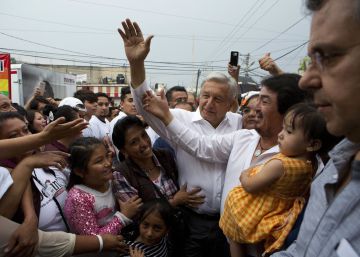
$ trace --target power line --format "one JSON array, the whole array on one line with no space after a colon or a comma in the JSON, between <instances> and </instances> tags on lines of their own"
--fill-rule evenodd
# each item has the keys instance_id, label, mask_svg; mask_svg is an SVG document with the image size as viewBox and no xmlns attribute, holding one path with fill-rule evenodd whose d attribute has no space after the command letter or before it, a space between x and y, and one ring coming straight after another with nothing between
<instances>
[{"instance_id":1,"label":"power line","mask_svg":"<svg viewBox=\"0 0 360 257\"><path fill-rule=\"evenodd\" d=\"M250 25L250 26L244 33L240 35L240 37L236 39L236 41L234 40L232 44L230 44L228 48L226 49L228 49L233 45L234 45L235 42L238 42L238 40L242 39L244 35L250 31L257 23L258 22L267 14L269 13L271 9L272 9L277 5L280 0L277 0L277 1L273 3L270 7L263 12L263 14L258 17L254 23Z\"/></svg>"},{"instance_id":2,"label":"power line","mask_svg":"<svg viewBox=\"0 0 360 257\"><path fill-rule=\"evenodd\" d=\"M84 57L94 58L98 58L111 60L115 60L126 61L127 63L127 59L123 59L110 57L99 56L97 55L93 55L81 52L69 50L68 49L60 48L40 43L29 40L11 35L6 33L0 32L0 34L1 34L8 37L14 38L18 40L38 45L53 49L59 50L67 52L79 54L84 55ZM187 66L198 67L202 62L197 63L197 62L192 63L188 63L184 62L183 63L177 62L169 62L151 61L146 61L146 63L153 63L171 65L182 65Z\"/></svg>"},{"instance_id":3,"label":"power line","mask_svg":"<svg viewBox=\"0 0 360 257\"><path fill-rule=\"evenodd\" d=\"M289 51L282 55L274 59L274 61L276 61L286 56L300 48L307 44L310 41L307 41L303 43L290 51ZM260 66L257 67L249 70L250 71L248 72L253 71L260 68Z\"/></svg>"},{"instance_id":4,"label":"power line","mask_svg":"<svg viewBox=\"0 0 360 257\"><path fill-rule=\"evenodd\" d=\"M122 6L118 5L110 4L99 3L81 0L69 0L67 1L76 2L82 4L87 4L91 5L107 7L116 8L124 10L128 10L132 11L148 13L165 16L178 18L192 20L210 23L222 24L223 25L232 26L232 24L216 20L206 19L194 17L180 15L172 14L161 12L149 10L140 9L134 8L130 8L126 6Z\"/></svg>"},{"instance_id":5,"label":"power line","mask_svg":"<svg viewBox=\"0 0 360 257\"><path fill-rule=\"evenodd\" d=\"M282 35L295 26L307 17L306 16L305 14L304 16L293 24L291 25L287 28L281 32L273 38L263 44L257 48L250 52L252 53L256 51L261 49L276 39Z\"/></svg>"},{"instance_id":6,"label":"power line","mask_svg":"<svg viewBox=\"0 0 360 257\"><path fill-rule=\"evenodd\" d=\"M235 26L224 38L218 45L213 52L214 53L218 53L222 47L221 46L226 42L228 38L230 38L232 34L236 31L238 26L240 26L248 15L255 7L261 0L257 0L250 8L242 17L238 23ZM211 55L213 55L212 53Z\"/></svg>"}]
</instances>

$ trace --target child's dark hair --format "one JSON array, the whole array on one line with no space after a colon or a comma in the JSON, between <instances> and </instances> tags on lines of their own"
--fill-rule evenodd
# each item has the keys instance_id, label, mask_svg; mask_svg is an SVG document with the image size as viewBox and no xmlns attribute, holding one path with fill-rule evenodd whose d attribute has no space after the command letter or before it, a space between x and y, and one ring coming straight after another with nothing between
<instances>
[{"instance_id":1,"label":"child's dark hair","mask_svg":"<svg viewBox=\"0 0 360 257\"><path fill-rule=\"evenodd\" d=\"M167 230L171 228L174 222L174 210L170 204L166 201L162 199L156 199L145 203L144 204L141 208L138 216L139 218L139 224L143 222L150 214L155 212L159 213L167 228Z\"/></svg>"},{"instance_id":2,"label":"child's dark hair","mask_svg":"<svg viewBox=\"0 0 360 257\"><path fill-rule=\"evenodd\" d=\"M35 119L35 114L38 113L41 115L42 115L40 111L30 109L30 110L27 111L26 118L28 122L28 128L31 133L34 134L38 133L40 131L36 131L33 125L33 123Z\"/></svg>"},{"instance_id":3,"label":"child's dark hair","mask_svg":"<svg viewBox=\"0 0 360 257\"><path fill-rule=\"evenodd\" d=\"M306 140L317 139L321 141L321 148L317 151L315 153L323 152L327 152L332 148L333 144L328 143L333 141L334 136L330 135L326 128L326 124L325 120L322 115L318 112L313 104L309 103L299 103L289 108L286 114L291 114L291 126L294 130L295 127L300 128L303 130Z\"/></svg>"},{"instance_id":4,"label":"child's dark hair","mask_svg":"<svg viewBox=\"0 0 360 257\"><path fill-rule=\"evenodd\" d=\"M70 156L69 160L70 166L71 171L69 181L67 188L69 191L74 185L82 183L82 178L75 174L75 169L83 171L87 169L89 161L94 150L98 146L104 144L99 139L92 137L81 137L76 140L70 145L69 150Z\"/></svg>"},{"instance_id":5,"label":"child's dark hair","mask_svg":"<svg viewBox=\"0 0 360 257\"><path fill-rule=\"evenodd\" d=\"M143 128L145 128L145 124L137 117L135 116L129 115L117 121L115 125L113 130L112 139L114 144L119 150L123 148L125 144L125 136L127 131L131 128L137 126ZM125 160L125 159L124 155L120 152L119 153L119 160L121 161Z\"/></svg>"}]
</instances>

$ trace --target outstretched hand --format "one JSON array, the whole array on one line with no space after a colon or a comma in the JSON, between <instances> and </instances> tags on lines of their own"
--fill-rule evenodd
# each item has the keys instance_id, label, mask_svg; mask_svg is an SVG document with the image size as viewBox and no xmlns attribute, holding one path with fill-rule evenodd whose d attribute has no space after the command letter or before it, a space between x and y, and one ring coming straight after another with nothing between
<instances>
[{"instance_id":1,"label":"outstretched hand","mask_svg":"<svg viewBox=\"0 0 360 257\"><path fill-rule=\"evenodd\" d=\"M142 100L144 110L145 110L150 113L157 117L166 125L167 125L172 121L173 117L169 109L168 103L165 96L164 89L160 89L159 94L159 96L155 96L152 91L147 91L145 95L143 97L143 102Z\"/></svg>"},{"instance_id":2,"label":"outstretched hand","mask_svg":"<svg viewBox=\"0 0 360 257\"><path fill-rule=\"evenodd\" d=\"M139 26L136 22L132 22L129 18L122 22L123 31L118 27L118 31L124 42L125 52L127 57L130 64L134 64L144 62L144 61L150 50L150 46L151 40L154 37L151 35L144 40L143 35Z\"/></svg>"},{"instance_id":3,"label":"outstretched hand","mask_svg":"<svg viewBox=\"0 0 360 257\"><path fill-rule=\"evenodd\" d=\"M65 119L64 117L60 117L46 126L44 130L39 133L45 137L47 142L52 142L50 141L56 140L76 134L80 134L82 130L86 128L88 124L87 122L80 118L69 122L65 123Z\"/></svg>"},{"instance_id":4,"label":"outstretched hand","mask_svg":"<svg viewBox=\"0 0 360 257\"><path fill-rule=\"evenodd\" d=\"M272 75L279 75L283 73L283 72L277 65L273 59L271 58L270 53L266 53L265 56L260 59L259 58L259 62L260 68L264 70L269 72Z\"/></svg>"}]
</instances>

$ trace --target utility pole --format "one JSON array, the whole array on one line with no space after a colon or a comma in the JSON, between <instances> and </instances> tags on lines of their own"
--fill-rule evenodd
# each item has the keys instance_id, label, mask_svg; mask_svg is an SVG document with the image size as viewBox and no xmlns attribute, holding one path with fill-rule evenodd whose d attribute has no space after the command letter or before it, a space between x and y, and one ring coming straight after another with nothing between
<instances>
[{"instance_id":1,"label":"utility pole","mask_svg":"<svg viewBox=\"0 0 360 257\"><path fill-rule=\"evenodd\" d=\"M200 73L201 75L201 71L202 70L198 69L197 74L196 89L195 93L195 97L197 97L198 88Z\"/></svg>"}]
</instances>

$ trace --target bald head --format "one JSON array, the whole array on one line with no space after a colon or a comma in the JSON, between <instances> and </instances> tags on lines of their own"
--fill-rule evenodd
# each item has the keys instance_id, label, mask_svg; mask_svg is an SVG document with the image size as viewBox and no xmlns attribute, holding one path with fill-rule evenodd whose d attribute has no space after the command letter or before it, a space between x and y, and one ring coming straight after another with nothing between
<instances>
[{"instance_id":1,"label":"bald head","mask_svg":"<svg viewBox=\"0 0 360 257\"><path fill-rule=\"evenodd\" d=\"M11 105L11 101L10 100L7 96L0 94L0 112L9 112L16 111L16 109Z\"/></svg>"}]
</instances>

